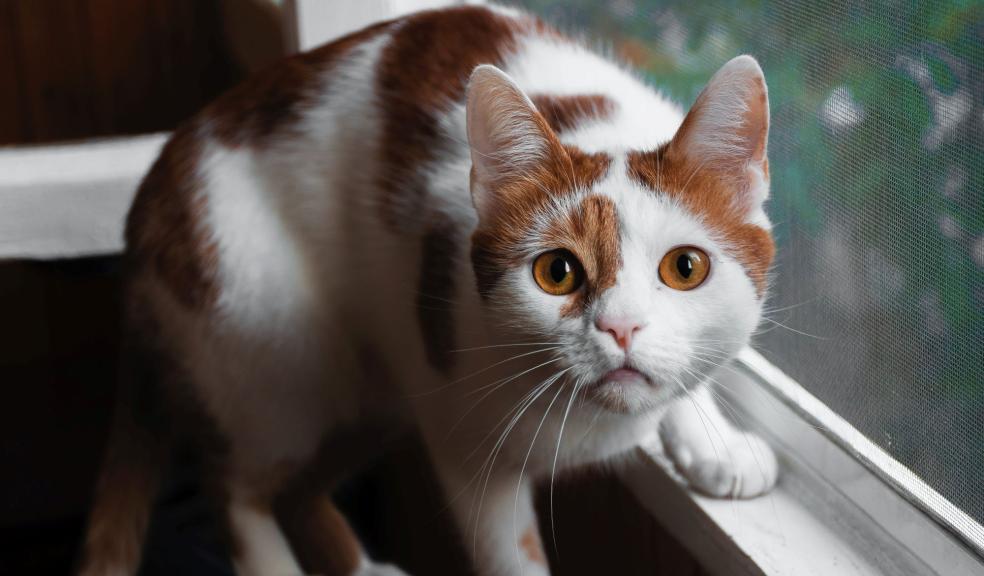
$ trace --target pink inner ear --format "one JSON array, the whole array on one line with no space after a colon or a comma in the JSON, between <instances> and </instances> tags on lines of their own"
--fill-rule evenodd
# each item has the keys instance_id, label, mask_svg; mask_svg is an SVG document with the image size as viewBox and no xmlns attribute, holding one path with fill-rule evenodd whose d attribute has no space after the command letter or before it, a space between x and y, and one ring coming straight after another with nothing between
<instances>
[{"instance_id":1,"label":"pink inner ear","mask_svg":"<svg viewBox=\"0 0 984 576\"><path fill-rule=\"evenodd\" d=\"M529 560L534 563L546 566L547 562L542 546L542 543L538 533L536 525L531 525L524 532L520 539L519 544L522 549Z\"/></svg>"},{"instance_id":2,"label":"pink inner ear","mask_svg":"<svg viewBox=\"0 0 984 576\"><path fill-rule=\"evenodd\" d=\"M546 121L519 87L504 73L493 66L484 65L477 68L469 81L467 103L467 128L473 168L471 186L473 201L481 221L490 220L502 212L505 203L518 200L517 188L524 188L523 183L533 178L543 178L558 172L558 166L564 166L564 174L569 173L572 159Z\"/></svg>"},{"instance_id":3,"label":"pink inner ear","mask_svg":"<svg viewBox=\"0 0 984 576\"><path fill-rule=\"evenodd\" d=\"M507 75L493 66L485 65L477 68L469 81L467 104L467 130L476 176L483 184L494 185L520 168L527 167L544 156L550 147L552 134L529 100Z\"/></svg>"},{"instance_id":4,"label":"pink inner ear","mask_svg":"<svg viewBox=\"0 0 984 576\"><path fill-rule=\"evenodd\" d=\"M718 168L742 170L751 163L763 164L766 160L769 119L769 109L767 89L763 73L755 60L747 56L740 56L726 63L714 76L702 92L685 119L670 145L670 154L713 166Z\"/></svg>"},{"instance_id":5,"label":"pink inner ear","mask_svg":"<svg viewBox=\"0 0 984 576\"><path fill-rule=\"evenodd\" d=\"M750 80L754 86L746 101L748 109L745 115L745 122L743 126L743 136L748 143L751 151L750 161L761 162L766 159L769 122L769 108L767 92L767 88L763 77L759 76Z\"/></svg>"}]
</instances>

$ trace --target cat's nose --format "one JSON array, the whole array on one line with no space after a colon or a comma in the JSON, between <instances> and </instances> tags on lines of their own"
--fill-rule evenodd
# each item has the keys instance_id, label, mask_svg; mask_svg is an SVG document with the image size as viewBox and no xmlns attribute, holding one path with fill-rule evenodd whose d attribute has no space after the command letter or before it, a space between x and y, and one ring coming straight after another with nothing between
<instances>
[{"instance_id":1,"label":"cat's nose","mask_svg":"<svg viewBox=\"0 0 984 576\"><path fill-rule=\"evenodd\" d=\"M618 346L627 352L631 346L632 340L636 333L645 326L638 320L631 318L614 318L601 316L595 319L595 326L599 331L608 333L614 338Z\"/></svg>"}]
</instances>

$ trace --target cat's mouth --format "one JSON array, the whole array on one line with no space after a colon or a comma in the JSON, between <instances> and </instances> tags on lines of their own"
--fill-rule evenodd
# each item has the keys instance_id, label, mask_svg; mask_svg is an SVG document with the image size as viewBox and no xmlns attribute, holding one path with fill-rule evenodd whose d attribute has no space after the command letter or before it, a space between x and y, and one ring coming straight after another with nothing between
<instances>
[{"instance_id":1,"label":"cat's mouth","mask_svg":"<svg viewBox=\"0 0 984 576\"><path fill-rule=\"evenodd\" d=\"M651 394L651 389L655 387L653 380L643 372L626 363L622 366L605 373L587 389L587 396L606 408L615 412L624 413L631 412L642 400Z\"/></svg>"},{"instance_id":2,"label":"cat's mouth","mask_svg":"<svg viewBox=\"0 0 984 576\"><path fill-rule=\"evenodd\" d=\"M651 380L643 373L629 365L626 365L622 367L611 371L602 376L597 383L599 385L652 385Z\"/></svg>"},{"instance_id":3,"label":"cat's mouth","mask_svg":"<svg viewBox=\"0 0 984 576\"><path fill-rule=\"evenodd\" d=\"M620 366L607 372L595 381L593 388L599 389L612 388L622 389L638 387L643 387L650 388L655 387L655 382L648 374L634 366L630 360L626 359Z\"/></svg>"}]
</instances>

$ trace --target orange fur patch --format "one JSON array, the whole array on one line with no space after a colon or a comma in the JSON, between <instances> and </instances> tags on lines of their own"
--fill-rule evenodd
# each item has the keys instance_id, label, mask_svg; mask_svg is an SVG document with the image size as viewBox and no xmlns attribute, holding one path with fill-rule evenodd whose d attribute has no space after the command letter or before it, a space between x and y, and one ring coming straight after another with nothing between
<instances>
[{"instance_id":1,"label":"orange fur patch","mask_svg":"<svg viewBox=\"0 0 984 576\"><path fill-rule=\"evenodd\" d=\"M201 153L201 141L193 125L186 125L176 131L142 182L128 216L125 235L127 243L127 256L133 265L149 267L178 301L191 310L210 306L218 296L215 279L217 260L217 248L200 221L206 208L205 197L201 197L196 173Z\"/></svg>"},{"instance_id":2,"label":"orange fur patch","mask_svg":"<svg viewBox=\"0 0 984 576\"><path fill-rule=\"evenodd\" d=\"M614 202L609 197L593 195L584 198L578 208L553 223L543 236L546 243L571 250L581 262L587 277L584 287L570 295L570 301L561 309L561 315L567 317L582 313L595 298L609 288L615 285L617 273L621 266L618 216Z\"/></svg>"},{"instance_id":3,"label":"orange fur patch","mask_svg":"<svg viewBox=\"0 0 984 576\"><path fill-rule=\"evenodd\" d=\"M227 146L261 145L270 137L286 133L295 125L306 99L316 97L314 89L326 68L357 45L370 39L388 28L391 22L382 22L310 52L296 55L274 64L225 94L211 104L197 117L177 130L142 183L128 217L126 235L129 257L133 263L150 267L180 303L192 310L210 306L217 297L216 279L217 248L200 221L207 206L205 198L198 193L200 184L195 176L201 154L201 139L211 133Z\"/></svg>"},{"instance_id":4,"label":"orange fur patch","mask_svg":"<svg viewBox=\"0 0 984 576\"><path fill-rule=\"evenodd\" d=\"M365 553L358 538L332 500L331 495L326 491L317 491L298 497L294 495L293 507L289 511L278 513L278 520L283 522L293 551L306 572L327 575L339 575L355 573Z\"/></svg>"},{"instance_id":5,"label":"orange fur patch","mask_svg":"<svg viewBox=\"0 0 984 576\"><path fill-rule=\"evenodd\" d=\"M486 298L506 270L521 264L526 255L523 248L537 224L537 217L547 212L555 198L589 188L606 174L611 164L611 157L602 153L589 154L574 146L562 144L541 113L533 109L531 120L538 125L538 134L546 140L544 156L535 168L521 171L502 170L499 178L489 185L494 186L495 208L482 218L472 237L472 261L480 293ZM549 248L565 247L574 252L574 246L556 245ZM564 240L556 232L561 228L556 228L554 241ZM472 178L477 177L473 168Z\"/></svg>"},{"instance_id":6,"label":"orange fur patch","mask_svg":"<svg viewBox=\"0 0 984 576\"><path fill-rule=\"evenodd\" d=\"M545 566L547 565L547 560L543 549L541 540L537 531L536 526L530 525L520 538L519 545L530 561Z\"/></svg>"},{"instance_id":7,"label":"orange fur patch","mask_svg":"<svg viewBox=\"0 0 984 576\"><path fill-rule=\"evenodd\" d=\"M403 20L382 53L377 72L377 87L380 110L384 115L381 138L379 188L383 195L381 203L385 220L394 229L402 229L413 214L420 214L427 195L424 182L418 172L419 168L438 158L443 148L458 144L441 141L436 117L451 103L463 100L467 81L472 70L480 64L500 64L504 56L513 48L518 30L515 22L482 7L461 7L444 10L421 12Z\"/></svg>"},{"instance_id":8,"label":"orange fur patch","mask_svg":"<svg viewBox=\"0 0 984 576\"><path fill-rule=\"evenodd\" d=\"M556 95L542 94L537 94L530 97L537 109L554 131L561 132L573 129L589 121L607 118L613 113L616 103L606 96L601 94Z\"/></svg>"},{"instance_id":9,"label":"orange fur patch","mask_svg":"<svg viewBox=\"0 0 984 576\"><path fill-rule=\"evenodd\" d=\"M537 170L519 179L505 184L494 193L499 196L500 208L490 222L482 222L472 237L472 261L480 293L487 297L504 273L509 269L520 264L525 256L522 252L522 247L535 227L537 214L543 214L554 197L573 193L577 190L587 188L602 178L609 168L611 158L604 154L588 154L573 146L561 146L555 139L549 157Z\"/></svg>"},{"instance_id":10,"label":"orange fur patch","mask_svg":"<svg viewBox=\"0 0 984 576\"><path fill-rule=\"evenodd\" d=\"M630 176L655 192L664 193L677 200L690 211L699 216L722 239L730 253L743 265L761 297L764 293L767 285L767 272L774 257L775 247L770 232L746 221L748 209L739 199L746 192L745 183L728 171L719 170L673 153L668 144L654 151L629 153L628 164Z\"/></svg>"}]
</instances>

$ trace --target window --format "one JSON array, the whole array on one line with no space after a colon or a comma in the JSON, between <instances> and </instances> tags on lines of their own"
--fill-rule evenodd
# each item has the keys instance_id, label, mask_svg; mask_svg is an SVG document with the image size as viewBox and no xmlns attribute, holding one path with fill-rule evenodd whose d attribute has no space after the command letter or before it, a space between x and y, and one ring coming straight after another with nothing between
<instances>
[{"instance_id":1,"label":"window","mask_svg":"<svg viewBox=\"0 0 984 576\"><path fill-rule=\"evenodd\" d=\"M584 31L641 70L678 102L687 107L716 68L739 52L759 58L769 82L772 118L770 149L772 192L770 208L779 250L768 313L754 347L837 414L972 519L965 528L984 538L984 394L984 3L969 1L894 2L741 0L696 2L679 0L595 1L527 0L521 4L565 29Z\"/></svg>"}]
</instances>

